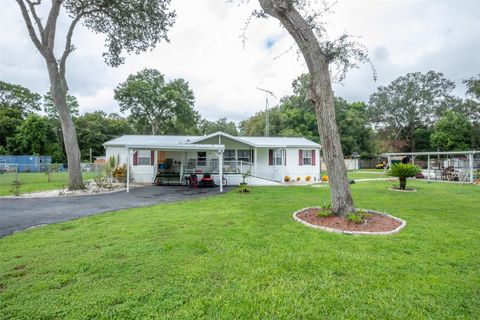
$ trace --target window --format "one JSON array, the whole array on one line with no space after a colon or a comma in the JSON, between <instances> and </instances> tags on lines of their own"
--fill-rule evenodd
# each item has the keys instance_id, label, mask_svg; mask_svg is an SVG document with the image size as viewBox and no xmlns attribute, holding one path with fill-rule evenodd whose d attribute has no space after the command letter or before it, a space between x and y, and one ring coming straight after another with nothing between
<instances>
[{"instance_id":1,"label":"window","mask_svg":"<svg viewBox=\"0 0 480 320\"><path fill-rule=\"evenodd\" d=\"M312 160L312 150L303 150L303 165L312 165L313 161Z\"/></svg>"},{"instance_id":2,"label":"window","mask_svg":"<svg viewBox=\"0 0 480 320\"><path fill-rule=\"evenodd\" d=\"M198 152L197 159L197 166L206 166L206 152Z\"/></svg>"},{"instance_id":3,"label":"window","mask_svg":"<svg viewBox=\"0 0 480 320\"><path fill-rule=\"evenodd\" d=\"M235 160L235 150L225 150L223 155L223 159L227 161L230 161Z\"/></svg>"},{"instance_id":4,"label":"window","mask_svg":"<svg viewBox=\"0 0 480 320\"><path fill-rule=\"evenodd\" d=\"M150 166L151 164L151 151L149 150L138 150L138 156L137 165L146 165Z\"/></svg>"},{"instance_id":5,"label":"window","mask_svg":"<svg viewBox=\"0 0 480 320\"><path fill-rule=\"evenodd\" d=\"M210 172L213 173L218 173L219 171L219 163L218 159L211 159L210 164Z\"/></svg>"},{"instance_id":6,"label":"window","mask_svg":"<svg viewBox=\"0 0 480 320\"><path fill-rule=\"evenodd\" d=\"M251 159L251 150L238 150L238 159L239 161L250 162L248 163L252 162Z\"/></svg>"},{"instance_id":7,"label":"window","mask_svg":"<svg viewBox=\"0 0 480 320\"><path fill-rule=\"evenodd\" d=\"M283 163L283 150L281 149L275 149L274 152L274 165L282 165Z\"/></svg>"}]
</instances>

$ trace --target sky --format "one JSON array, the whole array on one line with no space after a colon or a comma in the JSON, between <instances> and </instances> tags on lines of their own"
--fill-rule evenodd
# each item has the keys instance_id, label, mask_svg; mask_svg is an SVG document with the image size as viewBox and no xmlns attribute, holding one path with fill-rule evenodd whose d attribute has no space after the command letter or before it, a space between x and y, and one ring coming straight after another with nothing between
<instances>
[{"instance_id":1,"label":"sky","mask_svg":"<svg viewBox=\"0 0 480 320\"><path fill-rule=\"evenodd\" d=\"M278 99L270 98L269 105L275 105L281 97L292 93L291 82L307 69L291 38L274 18L254 20L247 27L245 46L241 40L242 30L253 9L259 9L257 0L230 2L223 0L172 0L171 7L177 14L175 25L169 32L170 43L160 43L154 50L128 57L125 64L117 68L108 67L103 61L104 38L81 26L75 30L73 41L76 48L67 61L67 80L71 93L78 98L81 113L97 110L119 113L118 103L113 99L113 89L130 75L146 68L156 68L169 79L182 78L189 82L196 98L195 107L204 119L215 120L224 117L237 122L265 109L265 95L257 87L271 90ZM333 87L335 94L349 101L367 101L377 87L387 85L396 78L410 72L425 72L432 70L443 73L457 84L454 94L464 98L465 90L462 80L480 74L480 0L461 1L421 0L339 0L332 13L325 18L330 39L345 32L355 36L367 48L379 78L375 80L368 64L351 71L342 83L335 83ZM49 81L45 63L29 38L17 4L10 0L0 0L0 80L21 85L42 94L49 90ZM62 48L64 35L69 22L64 13L58 23L57 48ZM323 5L313 0L313 7L321 9ZM40 14L46 14L46 5Z\"/></svg>"}]
</instances>

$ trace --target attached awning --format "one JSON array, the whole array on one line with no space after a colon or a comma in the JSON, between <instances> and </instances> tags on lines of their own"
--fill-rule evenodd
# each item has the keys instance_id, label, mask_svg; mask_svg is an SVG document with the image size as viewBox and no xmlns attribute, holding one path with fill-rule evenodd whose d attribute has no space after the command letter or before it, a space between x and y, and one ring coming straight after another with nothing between
<instances>
[{"instance_id":1,"label":"attached awning","mask_svg":"<svg viewBox=\"0 0 480 320\"><path fill-rule=\"evenodd\" d=\"M127 150L127 177L131 177L130 176L130 154L131 150L150 150L173 151L212 151L217 152L218 156L219 164L219 173L220 181L219 185L220 189L220 192L223 192L223 186L222 182L223 172L223 154L226 146L219 144L202 144L170 143L161 143L157 144L153 143L148 144L125 144L124 146ZM128 178L127 181L126 192L130 192L130 179Z\"/></svg>"}]
</instances>

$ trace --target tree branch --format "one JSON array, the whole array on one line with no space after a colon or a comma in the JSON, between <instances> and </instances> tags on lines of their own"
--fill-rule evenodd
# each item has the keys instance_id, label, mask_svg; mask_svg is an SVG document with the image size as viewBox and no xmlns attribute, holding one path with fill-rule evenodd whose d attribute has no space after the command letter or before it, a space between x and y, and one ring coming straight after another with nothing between
<instances>
[{"instance_id":1,"label":"tree branch","mask_svg":"<svg viewBox=\"0 0 480 320\"><path fill-rule=\"evenodd\" d=\"M53 51L55 40L56 25L60 10L61 5L63 1L64 0L52 0L52 6L50 10L46 25L45 26L45 36L47 49L47 53L51 53L53 58Z\"/></svg>"},{"instance_id":2,"label":"tree branch","mask_svg":"<svg viewBox=\"0 0 480 320\"><path fill-rule=\"evenodd\" d=\"M26 7L23 1L24 0L16 0L20 8L22 15L27 27L28 32L34 44L39 51L42 55L42 56L46 57L46 53L45 48L40 41L36 33L31 20L30 16Z\"/></svg>"},{"instance_id":3,"label":"tree branch","mask_svg":"<svg viewBox=\"0 0 480 320\"><path fill-rule=\"evenodd\" d=\"M69 29L67 33L66 38L65 48L61 58L60 61L59 71L63 78L65 76L66 62L66 60L68 56L74 49L71 43L71 41L75 27L78 22L82 17L88 13L89 12L81 12L81 13L77 15L73 21L71 23Z\"/></svg>"},{"instance_id":4,"label":"tree branch","mask_svg":"<svg viewBox=\"0 0 480 320\"><path fill-rule=\"evenodd\" d=\"M41 20L38 16L35 9L35 6L40 4L41 2L41 0L36 0L38 1L33 2L30 0L24 0L28 3L33 19L34 19L39 31L41 39L42 44L45 45L45 37L43 25L42 26Z\"/></svg>"}]
</instances>

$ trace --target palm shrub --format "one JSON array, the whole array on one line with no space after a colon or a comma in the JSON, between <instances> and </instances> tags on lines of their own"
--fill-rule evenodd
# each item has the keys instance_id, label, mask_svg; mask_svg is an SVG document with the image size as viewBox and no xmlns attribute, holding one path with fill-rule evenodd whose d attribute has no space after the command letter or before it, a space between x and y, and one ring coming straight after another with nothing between
<instances>
[{"instance_id":1,"label":"palm shrub","mask_svg":"<svg viewBox=\"0 0 480 320\"><path fill-rule=\"evenodd\" d=\"M407 178L414 177L419 173L421 172L421 169L417 166L412 164L396 163L398 164L393 164L390 169L387 173L388 176L397 177L399 178L400 186L401 191L402 190L406 190L406 186Z\"/></svg>"}]
</instances>

